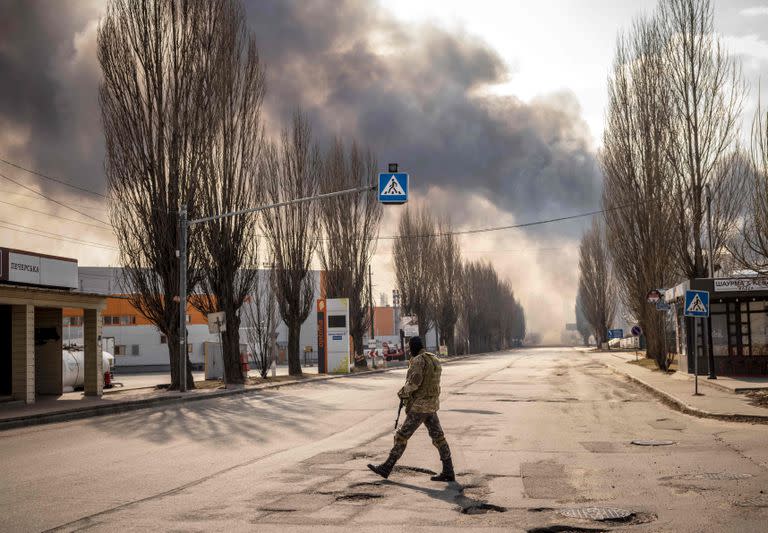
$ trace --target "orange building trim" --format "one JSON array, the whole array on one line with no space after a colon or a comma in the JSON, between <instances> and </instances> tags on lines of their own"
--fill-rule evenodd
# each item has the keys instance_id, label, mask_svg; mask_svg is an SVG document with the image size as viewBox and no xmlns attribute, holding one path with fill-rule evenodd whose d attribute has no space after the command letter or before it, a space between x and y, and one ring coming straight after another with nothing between
<instances>
[{"instance_id":1,"label":"orange building trim","mask_svg":"<svg viewBox=\"0 0 768 533\"><path fill-rule=\"evenodd\" d=\"M116 296L109 296L107 300L106 308L102 311L102 316L111 316L115 317L128 316L135 317L133 323L129 324L122 324L125 326L153 325L153 323L138 310L126 297ZM187 313L190 317L189 324L199 325L208 323L206 317L189 303L187 309ZM83 312L82 309L70 309L66 308L62 310L64 317L82 316Z\"/></svg>"}]
</instances>

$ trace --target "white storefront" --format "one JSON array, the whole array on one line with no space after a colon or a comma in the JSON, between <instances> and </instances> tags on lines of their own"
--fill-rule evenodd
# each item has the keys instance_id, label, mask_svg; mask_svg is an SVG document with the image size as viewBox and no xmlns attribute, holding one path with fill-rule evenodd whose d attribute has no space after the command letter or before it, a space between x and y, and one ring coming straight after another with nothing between
<instances>
[{"instance_id":1,"label":"white storefront","mask_svg":"<svg viewBox=\"0 0 768 533\"><path fill-rule=\"evenodd\" d=\"M105 323L102 332L105 348L115 347L110 352L115 353L115 363L117 369L141 371L164 370L169 369L169 358L166 339L154 325L114 325ZM122 269L107 267L79 267L78 272L79 285L80 289L88 292L114 296L127 293L120 279ZM197 367L202 367L207 343L218 344L218 335L209 333L207 324L189 324L188 329L188 337L190 362ZM313 353L317 354L317 325L314 311L320 288L320 272L312 271L315 278L315 298L311 312L301 329L300 344L302 351L308 346L312 347ZM65 319L63 336L65 345L69 343L80 344L82 337L82 328L78 325L68 325ZM278 328L278 347L287 346L288 338L287 326L282 322ZM246 341L245 331L241 329L241 343Z\"/></svg>"}]
</instances>

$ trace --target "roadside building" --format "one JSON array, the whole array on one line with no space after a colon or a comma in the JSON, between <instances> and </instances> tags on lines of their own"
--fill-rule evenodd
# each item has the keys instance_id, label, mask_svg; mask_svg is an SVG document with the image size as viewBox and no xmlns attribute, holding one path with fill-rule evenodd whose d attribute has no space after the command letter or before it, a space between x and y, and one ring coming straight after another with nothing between
<instances>
[{"instance_id":1,"label":"roadside building","mask_svg":"<svg viewBox=\"0 0 768 533\"><path fill-rule=\"evenodd\" d=\"M686 281L666 291L665 300L672 305L675 346L669 348L678 354L678 368L689 373L694 373L695 364L694 353L698 354L699 374L708 374L708 345L713 349L716 374L726 376L768 376L768 278L754 277L695 279ZM686 290L702 290L710 292L710 317L706 320L708 327L701 327L702 320L683 316Z\"/></svg>"},{"instance_id":2,"label":"roadside building","mask_svg":"<svg viewBox=\"0 0 768 533\"><path fill-rule=\"evenodd\" d=\"M100 294L106 297L106 304L103 313L103 333L104 349L115 355L115 366L118 371L144 372L149 371L165 371L169 369L169 357L166 337L129 302L127 295L131 290L125 285L122 269L114 267L79 267L78 272L78 287L84 291ZM189 304L187 310L188 355L194 368L203 368L206 353L211 353L219 343L218 335L209 333L206 317ZM82 341L82 312L77 309L67 309L64 315L64 341L79 345ZM317 324L314 316L311 312L301 329L300 345L304 349L310 347L317 353ZM277 330L278 363L287 362L288 329L282 321ZM314 271L310 273L315 277L315 302L320 297L323 281L320 271ZM241 339L245 340L245 324L241 324ZM269 271L265 269L262 273L265 283Z\"/></svg>"},{"instance_id":3,"label":"roadside building","mask_svg":"<svg viewBox=\"0 0 768 533\"><path fill-rule=\"evenodd\" d=\"M78 260L4 248L0 248L0 398L23 401L28 404L34 403L38 395L60 395L63 391L62 339L64 309L77 309L81 316L82 344L84 351L84 391L87 396L101 396L103 387L101 340L101 314L106 305L106 298L101 295L78 290Z\"/></svg>"}]
</instances>

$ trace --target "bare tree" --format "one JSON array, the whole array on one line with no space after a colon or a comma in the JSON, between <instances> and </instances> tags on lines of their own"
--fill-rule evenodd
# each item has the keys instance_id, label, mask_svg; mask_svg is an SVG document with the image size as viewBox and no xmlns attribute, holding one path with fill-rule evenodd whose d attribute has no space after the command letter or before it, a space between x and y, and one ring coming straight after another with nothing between
<instances>
[{"instance_id":1,"label":"bare tree","mask_svg":"<svg viewBox=\"0 0 768 533\"><path fill-rule=\"evenodd\" d=\"M433 263L435 259L435 221L426 208L416 209L407 206L401 216L398 227L398 233L393 248L393 259L397 285L400 293L402 311L407 315L417 315L419 327L419 334L424 340L434 320L433 306L434 302L434 274Z\"/></svg>"},{"instance_id":2,"label":"bare tree","mask_svg":"<svg viewBox=\"0 0 768 533\"><path fill-rule=\"evenodd\" d=\"M523 308L515 298L512 288L508 281L500 279L496 271L490 263L478 261L471 261L464 264L462 271L463 303L459 322L460 340L469 344L468 351L474 353L500 350L521 344L526 335L525 317Z\"/></svg>"},{"instance_id":3,"label":"bare tree","mask_svg":"<svg viewBox=\"0 0 768 533\"><path fill-rule=\"evenodd\" d=\"M220 2L199 3L176 0L112 0L99 26L97 39L98 57L103 76L99 96L106 143L105 168L108 182L110 217L120 249L120 261L124 266L125 288L131 303L167 337L171 372L171 388L179 388L180 339L179 264L174 258L179 247L179 210L185 207L192 218L200 212L196 204L213 123L209 112L210 96L207 86L211 72L207 60L214 46L218 29ZM188 291L199 282L198 241L193 232L187 244L190 258L187 268ZM187 365L187 383L193 386L191 366Z\"/></svg>"},{"instance_id":4,"label":"bare tree","mask_svg":"<svg viewBox=\"0 0 768 533\"><path fill-rule=\"evenodd\" d=\"M745 176L743 189L747 207L743 214L742 223L738 236L732 240L729 249L737 264L743 268L752 270L762 275L768 275L768 111L763 114L762 106L758 104L758 109L754 118L752 132L751 159L747 168L740 167Z\"/></svg>"},{"instance_id":5,"label":"bare tree","mask_svg":"<svg viewBox=\"0 0 768 533\"><path fill-rule=\"evenodd\" d=\"M592 334L592 329L587 321L584 309L584 305L581 298L581 292L577 291L575 310L577 331L582 339L584 347L589 345L589 339Z\"/></svg>"},{"instance_id":6,"label":"bare tree","mask_svg":"<svg viewBox=\"0 0 768 533\"><path fill-rule=\"evenodd\" d=\"M225 0L222 7L220 29L211 60L213 72L209 86L211 95L209 112L215 117L215 125L206 159L206 174L199 191L201 210L208 215L231 212L255 206L260 200L257 171L262 149L261 107L265 89L263 68L260 62L254 37L247 28L244 10L237 0ZM225 383L244 383L240 360L240 321L239 310L257 282L257 219L251 214L211 220L199 225L203 247L201 292L191 300L205 314L221 311L225 313L226 330L222 334Z\"/></svg>"},{"instance_id":7,"label":"bare tree","mask_svg":"<svg viewBox=\"0 0 768 533\"><path fill-rule=\"evenodd\" d=\"M599 345L607 341L607 331L611 326L615 315L616 299L612 269L603 228L599 221L594 220L592 226L583 236L580 245L580 254L579 265L580 273L578 297L587 320L591 327L596 340Z\"/></svg>"},{"instance_id":8,"label":"bare tree","mask_svg":"<svg viewBox=\"0 0 768 533\"><path fill-rule=\"evenodd\" d=\"M370 313L368 309L368 302L372 295L368 294L367 280L369 267L375 248L383 208L376 198L375 190L366 193L333 197L323 200L320 207L325 233L324 246L320 247L320 260L325 273L325 284L326 296L330 298L349 298L350 333L353 338L355 353L363 354L363 337L370 325ZM355 142L347 152L341 141L337 140L325 156L322 184L322 192L326 193L358 187L373 186L376 175L376 162L370 150L361 150Z\"/></svg>"},{"instance_id":9,"label":"bare tree","mask_svg":"<svg viewBox=\"0 0 768 533\"><path fill-rule=\"evenodd\" d=\"M638 321L645 332L649 356L655 358L659 367L666 370L668 363L664 348L663 321L660 313L646 302L648 290L663 288L676 281L675 255L675 241L665 237L674 226L672 195L672 174L667 157L671 140L671 122L670 89L666 74L666 40L658 19L645 17L635 20L630 32L619 36L613 70L608 85L609 100L606 126L600 160L605 178L603 195L608 245L620 294L625 306Z\"/></svg>"},{"instance_id":10,"label":"bare tree","mask_svg":"<svg viewBox=\"0 0 768 533\"><path fill-rule=\"evenodd\" d=\"M308 316L314 300L315 280L310 270L312 258L319 238L320 220L318 203L313 201L263 211L262 224L274 262L275 278L274 286L281 317L288 327L288 358L290 375L301 375L300 348L300 334L301 326ZM307 118L300 110L294 114L291 128L283 130L279 145L270 144L266 147L261 182L264 186L265 202L278 203L314 196L318 193L322 162L318 147L312 142L311 128Z\"/></svg>"},{"instance_id":11,"label":"bare tree","mask_svg":"<svg viewBox=\"0 0 768 533\"><path fill-rule=\"evenodd\" d=\"M434 310L435 322L441 340L440 344L446 344L449 354L454 355L456 351L454 335L461 302L461 294L460 290L462 262L460 246L456 236L451 233L451 224L445 220L438 225L438 236L435 243L435 254L432 260L434 266L430 270L434 271L434 283L435 293Z\"/></svg>"},{"instance_id":12,"label":"bare tree","mask_svg":"<svg viewBox=\"0 0 768 533\"><path fill-rule=\"evenodd\" d=\"M242 312L244 319L247 343L249 347L256 366L262 378L266 378L275 356L273 349L279 323L278 304L274 289L274 271L262 272L258 281L255 285L252 293L242 308Z\"/></svg>"},{"instance_id":13,"label":"bare tree","mask_svg":"<svg viewBox=\"0 0 768 533\"><path fill-rule=\"evenodd\" d=\"M729 165L725 161L733 151L738 129L738 120L745 88L738 63L732 61L714 30L714 15L711 0L662 0L658 20L662 21L666 49L663 78L671 89L667 95L672 106L669 123L672 132L667 147L667 154L675 179L674 193L676 215L677 253L680 270L687 278L706 277L708 268L703 251L703 240L706 211L704 188L707 183L712 188L714 201L721 205L715 210L723 215L722 221L727 222L737 205L738 186L728 183L733 174L722 170ZM716 256L724 248L727 235L724 225L713 224L713 239Z\"/></svg>"}]
</instances>

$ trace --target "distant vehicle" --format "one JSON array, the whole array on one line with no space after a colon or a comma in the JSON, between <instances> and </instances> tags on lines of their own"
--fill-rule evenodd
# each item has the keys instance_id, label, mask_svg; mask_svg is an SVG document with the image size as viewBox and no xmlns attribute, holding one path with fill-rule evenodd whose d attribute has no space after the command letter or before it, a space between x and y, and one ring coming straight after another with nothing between
<instances>
[{"instance_id":1,"label":"distant vehicle","mask_svg":"<svg viewBox=\"0 0 768 533\"><path fill-rule=\"evenodd\" d=\"M68 349L63 351L62 356L62 383L64 392L70 392L84 387L84 351ZM110 388L113 386L112 377L112 369L114 365L114 356L106 351L102 351L103 365L102 369L104 376L104 388Z\"/></svg>"}]
</instances>

